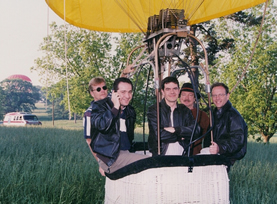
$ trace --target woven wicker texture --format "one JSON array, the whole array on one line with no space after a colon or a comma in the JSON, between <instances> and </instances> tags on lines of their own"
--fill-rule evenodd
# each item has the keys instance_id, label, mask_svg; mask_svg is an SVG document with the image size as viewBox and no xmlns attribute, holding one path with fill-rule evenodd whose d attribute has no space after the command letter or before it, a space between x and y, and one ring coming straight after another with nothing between
<instances>
[{"instance_id":1,"label":"woven wicker texture","mask_svg":"<svg viewBox=\"0 0 277 204\"><path fill-rule=\"evenodd\" d=\"M168 167L149 169L141 172L137 174L133 174L117 180L111 180L106 177L105 192L105 204L132 204L172 204L176 203L180 204L182 203L186 204L190 203L217 204L224 204L229 203L229 178L226 170L226 166L222 165L213 165L207 166L194 167L192 173L188 173L188 167Z\"/></svg>"}]
</instances>

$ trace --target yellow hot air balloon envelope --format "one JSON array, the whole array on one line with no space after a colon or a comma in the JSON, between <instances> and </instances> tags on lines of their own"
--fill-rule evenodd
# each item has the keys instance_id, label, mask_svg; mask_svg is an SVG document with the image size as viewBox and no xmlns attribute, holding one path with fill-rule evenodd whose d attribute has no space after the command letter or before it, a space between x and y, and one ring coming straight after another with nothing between
<instances>
[{"instance_id":1,"label":"yellow hot air balloon envelope","mask_svg":"<svg viewBox=\"0 0 277 204\"><path fill-rule=\"evenodd\" d=\"M78 27L84 28L97 31L110 32L145 32L147 28L148 17L155 15L159 15L159 11L163 9L183 9L185 14L185 19L188 20L188 25L191 25L203 22L216 18L234 13L260 4L267 0L147 0L70 0L45 0L51 9L58 15L69 23Z\"/></svg>"}]
</instances>

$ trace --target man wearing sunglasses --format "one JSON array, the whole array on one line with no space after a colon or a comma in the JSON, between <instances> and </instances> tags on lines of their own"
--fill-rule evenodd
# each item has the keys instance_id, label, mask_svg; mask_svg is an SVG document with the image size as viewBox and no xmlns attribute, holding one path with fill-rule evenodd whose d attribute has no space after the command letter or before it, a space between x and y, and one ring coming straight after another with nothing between
<instances>
[{"instance_id":1,"label":"man wearing sunglasses","mask_svg":"<svg viewBox=\"0 0 277 204\"><path fill-rule=\"evenodd\" d=\"M209 147L210 154L218 154L225 155L230 161L232 166L235 161L241 159L245 156L246 152L247 144L247 136L248 132L247 125L242 117L238 111L234 108L229 100L229 89L224 83L220 83L216 82L211 86L212 98L213 102L216 107L213 112L213 141L211 141L211 137L206 137L204 140L204 146Z\"/></svg>"},{"instance_id":2,"label":"man wearing sunglasses","mask_svg":"<svg viewBox=\"0 0 277 204\"><path fill-rule=\"evenodd\" d=\"M93 152L90 146L91 140L91 114L92 106L95 100L96 101L101 100L107 97L108 96L108 92L106 84L105 79L101 77L95 77L90 80L89 85L88 91L89 93L94 99L91 103L91 104L84 114L83 120L84 132L84 137L92 153L96 160L98 160L96 153ZM105 175L103 170L100 166L99 169L100 174L104 176Z\"/></svg>"},{"instance_id":3,"label":"man wearing sunglasses","mask_svg":"<svg viewBox=\"0 0 277 204\"><path fill-rule=\"evenodd\" d=\"M141 159L149 157L148 156L129 152L134 136L134 132L136 116L134 108L128 103L131 101L133 88L132 82L127 78L121 77L114 81L111 97L102 98L101 91L102 93L104 84L99 84L99 86L94 88L97 92L98 87L102 87L99 93L95 94L102 99L95 100L91 107L91 141L90 146L98 159L99 165L106 173L111 173L129 164Z\"/></svg>"}]
</instances>

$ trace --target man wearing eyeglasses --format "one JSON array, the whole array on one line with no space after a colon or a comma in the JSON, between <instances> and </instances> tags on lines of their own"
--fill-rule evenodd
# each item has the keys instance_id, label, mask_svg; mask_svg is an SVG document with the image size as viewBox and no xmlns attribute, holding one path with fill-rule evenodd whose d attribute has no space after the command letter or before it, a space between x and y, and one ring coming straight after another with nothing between
<instances>
[{"instance_id":1,"label":"man wearing eyeglasses","mask_svg":"<svg viewBox=\"0 0 277 204\"><path fill-rule=\"evenodd\" d=\"M114 81L111 97L105 97L100 93L103 91L105 84L98 84L96 87L92 86L91 94L94 96L94 101L91 107L91 139L90 146L92 150L96 155L100 167L107 173L111 173L129 164L141 159L149 157L148 156L129 152L134 136L134 132L136 116L134 108L128 103L131 101L133 88L132 82L127 78L121 77ZM99 100L95 100L95 96L99 96Z\"/></svg>"},{"instance_id":2,"label":"man wearing eyeglasses","mask_svg":"<svg viewBox=\"0 0 277 204\"><path fill-rule=\"evenodd\" d=\"M232 166L235 161L241 159L245 156L247 147L247 138L248 132L247 125L242 117L238 111L234 108L229 100L230 95L229 93L229 89L224 83L220 83L216 82L211 86L212 98L213 102L216 107L213 112L213 120L214 118L213 127L213 141L211 141L211 137L206 137L204 142L206 147L209 146L209 150L211 154L218 154L225 155L230 161Z\"/></svg>"}]
</instances>

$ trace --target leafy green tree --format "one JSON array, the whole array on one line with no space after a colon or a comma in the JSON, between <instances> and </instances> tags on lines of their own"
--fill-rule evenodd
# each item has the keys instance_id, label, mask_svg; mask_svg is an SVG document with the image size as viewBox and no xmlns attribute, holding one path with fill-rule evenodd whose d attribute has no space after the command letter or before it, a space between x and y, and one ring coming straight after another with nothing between
<instances>
[{"instance_id":1,"label":"leafy green tree","mask_svg":"<svg viewBox=\"0 0 277 204\"><path fill-rule=\"evenodd\" d=\"M35 66L30 69L38 71L41 76L43 76L44 85L50 89L51 85L58 83L60 90L55 90L61 95L63 95L62 103L68 110L68 99L66 87L68 79L69 88L70 110L77 113L82 114L91 102L91 96L87 93L88 83L92 77L101 76L107 78L108 85L112 83L110 78L117 70L113 70L110 64L111 58L110 54L111 48L111 34L91 31L74 27L70 25L57 26L54 22L50 25L51 33L48 37L44 38L44 42L40 46L41 51L45 52L44 56L35 60ZM49 89L47 92L51 92ZM66 40L65 37L65 32L66 34Z\"/></svg>"},{"instance_id":2,"label":"leafy green tree","mask_svg":"<svg viewBox=\"0 0 277 204\"><path fill-rule=\"evenodd\" d=\"M130 102L135 109L137 114L137 123L140 124L143 122L144 111L148 109L148 107L154 103L156 98L154 94L153 71L149 65L141 67L137 67L135 73L131 74L130 78L133 83L134 87L133 100ZM143 45L143 39L144 35L141 33L124 33L119 35L119 36L115 38L115 42L117 45L115 50L116 54L113 57L113 67L120 67L120 71L126 67L128 59L128 55L137 47ZM129 64L133 64L142 50L142 48L133 52L129 59ZM148 74L150 78L148 86L147 95L147 99L145 102L147 82ZM137 64L147 56L146 52L135 64Z\"/></svg>"},{"instance_id":3,"label":"leafy green tree","mask_svg":"<svg viewBox=\"0 0 277 204\"><path fill-rule=\"evenodd\" d=\"M226 34L234 36L235 42L235 46L222 59L219 68L221 70L214 75L214 81L221 81L227 83L231 90L236 85L238 80L242 77L242 73L246 72L243 79L231 95L231 100L234 105L242 115L248 124L249 134L256 138L257 133L262 136L257 138L260 141L262 137L265 143L269 142L270 138L277 132L277 96L276 92L277 76L277 69L276 65L277 61L277 48L276 37L277 31L276 26L276 16L273 5L271 5L267 13L265 22L261 36L251 63L248 69L245 69L250 57L254 45L259 28L258 26L250 27L246 24L242 28L240 24L233 24ZM252 13L257 16L261 16L261 11L258 9L251 9Z\"/></svg>"},{"instance_id":4,"label":"leafy green tree","mask_svg":"<svg viewBox=\"0 0 277 204\"><path fill-rule=\"evenodd\" d=\"M60 97L59 97L55 99L51 99L51 101L49 101L47 111L48 115L52 116L51 115L53 114L55 120L58 119L64 119L68 118L68 110L66 110L64 106L61 102L63 98L62 96ZM53 108L54 106L54 110L53 112Z\"/></svg>"},{"instance_id":5,"label":"leafy green tree","mask_svg":"<svg viewBox=\"0 0 277 204\"><path fill-rule=\"evenodd\" d=\"M230 35L226 34L226 29L228 34L228 27L232 28L232 24L240 24L244 25L251 26L259 25L261 21L261 16L256 17L253 13L246 10L247 11L241 11L228 16L198 24L190 26L190 34L196 37L201 40L204 45L208 55L208 59L209 71L212 76L216 76L219 71L220 73L219 65L228 54L231 49L235 46L235 36ZM191 66L198 65L201 63L205 64L204 57L204 52L202 48L197 41L193 38L189 37L185 41L186 46L183 51L184 55L184 60L187 64ZM208 104L203 101L207 101L207 95L203 92L205 92L205 85L203 84L204 74L196 68L192 68L192 75L196 78L196 83L205 100L200 100L200 108L208 112Z\"/></svg>"},{"instance_id":6,"label":"leafy green tree","mask_svg":"<svg viewBox=\"0 0 277 204\"><path fill-rule=\"evenodd\" d=\"M30 82L24 81L20 79L13 79L11 80L7 79L1 82L1 84L4 94L3 101L3 105L4 111L5 113L17 111L30 112L34 109L35 109L35 104L40 98L39 89L32 85Z\"/></svg>"},{"instance_id":7,"label":"leafy green tree","mask_svg":"<svg viewBox=\"0 0 277 204\"><path fill-rule=\"evenodd\" d=\"M126 66L127 58L132 49L141 44L143 36L142 34L120 34L115 37L115 48L113 57L111 42L113 35L106 33L101 33L77 28L73 26L67 25L66 30L67 39L66 44L67 49L66 60L64 59L65 54L64 50L65 44L64 36L65 30L64 26L59 27L54 23L50 25L51 33L40 46L40 50L45 52L45 56L35 60L36 65L31 69L38 71L43 78L44 88L47 97L55 95L55 102L60 97L59 105L66 108L68 103L67 99L66 82L68 78L69 86L70 107L71 111L79 114L83 114L92 99L88 91L88 83L92 77L98 76L102 76L106 79L107 85L110 89L115 78L119 77L121 72ZM142 104L142 99L144 99L144 93L146 78L148 69L145 67L137 78L138 72L130 78L137 86L134 98L133 105L137 107L138 117L138 122L141 121L143 107ZM134 53L129 62L131 64L140 50ZM66 79L66 61L67 63L68 76Z\"/></svg>"},{"instance_id":8,"label":"leafy green tree","mask_svg":"<svg viewBox=\"0 0 277 204\"><path fill-rule=\"evenodd\" d=\"M236 13L213 20L198 24L190 26L190 34L197 37L204 43L208 56L208 62L210 66L213 66L220 62L220 58L230 51L229 50L233 48L235 44L235 40L236 36L229 34L229 28L232 28L233 24L250 27L260 25L262 17L261 14L257 15L251 12L251 10L247 10L243 11L240 11ZM204 60L204 53L202 49L199 45L195 40L191 38L187 38L186 42L187 46L184 50L185 56L185 60L190 66L199 65L199 60ZM257 6L258 9L262 6Z\"/></svg>"}]
</instances>

